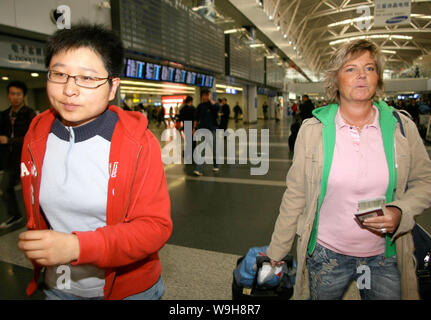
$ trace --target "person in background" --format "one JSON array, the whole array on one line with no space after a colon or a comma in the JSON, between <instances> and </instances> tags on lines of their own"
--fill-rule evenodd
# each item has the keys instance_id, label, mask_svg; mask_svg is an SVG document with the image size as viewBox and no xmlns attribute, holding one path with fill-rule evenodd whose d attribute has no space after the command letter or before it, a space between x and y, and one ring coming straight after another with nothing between
<instances>
[{"instance_id":1,"label":"person in background","mask_svg":"<svg viewBox=\"0 0 431 320\"><path fill-rule=\"evenodd\" d=\"M431 162L415 124L407 117L390 107L382 100L384 59L377 46L368 40L356 40L340 46L333 54L329 61L325 84L327 98L332 104L314 110L311 118L304 121L299 131L295 147L293 162L287 175L287 189L284 194L267 254L273 266L278 265L291 249L295 235L299 235L297 246L297 268L294 299L332 300L341 299L353 281L358 281L366 268L369 281L362 281L359 290L362 299L378 300L419 299L415 265L413 259L414 248L411 230L415 224L415 217L431 206ZM377 204L375 199L381 197L385 203L382 208L383 215L366 218L362 223L355 218L360 202L368 203L367 207L374 208ZM307 286L305 280L307 272L309 281Z\"/></svg>"},{"instance_id":2,"label":"person in background","mask_svg":"<svg viewBox=\"0 0 431 320\"><path fill-rule=\"evenodd\" d=\"M220 127L221 117L221 116L222 110L221 112L223 101L222 103L223 99L218 97L214 105L217 110L217 126Z\"/></svg>"},{"instance_id":3,"label":"person in background","mask_svg":"<svg viewBox=\"0 0 431 320\"><path fill-rule=\"evenodd\" d=\"M167 128L167 124L165 118L165 109L163 105L160 105L157 112L157 122L158 120L157 128L159 128L162 122L164 124L165 128Z\"/></svg>"},{"instance_id":4,"label":"person in background","mask_svg":"<svg viewBox=\"0 0 431 320\"><path fill-rule=\"evenodd\" d=\"M262 107L264 116L264 120L267 120L268 118L267 114L268 112L268 105L266 101L265 101Z\"/></svg>"},{"instance_id":5,"label":"person in background","mask_svg":"<svg viewBox=\"0 0 431 320\"><path fill-rule=\"evenodd\" d=\"M201 89L201 98L202 102L198 106L196 110L194 128L195 130L202 129L207 129L212 132L213 156L213 171L218 173L219 169L218 165L216 162L216 143L215 134L218 127L217 120L218 114L218 110L215 105L210 98L210 91L207 89ZM193 172L197 177L203 175L204 164L196 164L195 169ZM206 138L200 143L209 143Z\"/></svg>"},{"instance_id":6,"label":"person in background","mask_svg":"<svg viewBox=\"0 0 431 320\"><path fill-rule=\"evenodd\" d=\"M314 106L310 99L308 95L303 95L302 98L302 104L299 105L299 108L301 121L302 123L305 119L313 117L312 112L314 110Z\"/></svg>"},{"instance_id":7,"label":"person in background","mask_svg":"<svg viewBox=\"0 0 431 320\"><path fill-rule=\"evenodd\" d=\"M52 108L34 118L24 139L21 167L22 190L27 216L27 231L20 234L18 246L34 266L34 276L26 291L30 296L37 288L37 281L45 267L43 290L48 300L115 299L139 300L144 299L160 299L164 292L164 285L161 276L161 265L158 253L170 237L172 230L169 197L159 142L147 127L147 118L139 112L129 112L108 103L114 98L119 86L124 54L122 42L115 33L100 25L78 24L69 29L58 30L47 41L46 65L48 69L47 94ZM60 270L69 270L70 282L66 286L59 278L64 272Z\"/></svg>"},{"instance_id":8,"label":"person in background","mask_svg":"<svg viewBox=\"0 0 431 320\"><path fill-rule=\"evenodd\" d=\"M233 109L234 113L235 124L236 123L238 123L240 114L242 114L242 110L241 107L240 107L238 102L237 102Z\"/></svg>"},{"instance_id":9,"label":"person in background","mask_svg":"<svg viewBox=\"0 0 431 320\"><path fill-rule=\"evenodd\" d=\"M122 106L123 110L128 111L132 111L132 109L124 102L123 101Z\"/></svg>"},{"instance_id":10,"label":"person in background","mask_svg":"<svg viewBox=\"0 0 431 320\"><path fill-rule=\"evenodd\" d=\"M410 98L410 103L406 105L406 110L411 116L414 122L418 127L419 123L419 114L420 114L418 105L416 103L416 99L412 98L411 100Z\"/></svg>"},{"instance_id":11,"label":"person in background","mask_svg":"<svg viewBox=\"0 0 431 320\"><path fill-rule=\"evenodd\" d=\"M184 126L185 122L189 121L192 128L195 120L195 117L196 109L193 105L193 97L189 96L188 95L184 101L184 103L179 112L179 115L180 129L183 139L184 137ZM186 155L187 157L191 156L191 160L193 159L192 155L194 150L196 146L196 141L192 140L192 154L190 155ZM192 161L187 161L187 163L191 162Z\"/></svg>"},{"instance_id":12,"label":"person in background","mask_svg":"<svg viewBox=\"0 0 431 320\"><path fill-rule=\"evenodd\" d=\"M23 220L19 208L17 199L14 188L20 182L20 165L21 153L23 146L23 140L32 120L36 115L33 109L25 105L25 98L28 90L26 84L20 81L12 81L7 86L7 97L11 106L0 113L0 160L3 165L3 174L0 185L2 193L2 199L5 205L6 211L8 218L0 224L0 230L12 227L14 225L20 224Z\"/></svg>"},{"instance_id":13,"label":"person in background","mask_svg":"<svg viewBox=\"0 0 431 320\"><path fill-rule=\"evenodd\" d=\"M402 100L398 100L395 106L395 109L402 110L406 109L405 108L405 106Z\"/></svg>"},{"instance_id":14,"label":"person in background","mask_svg":"<svg viewBox=\"0 0 431 320\"><path fill-rule=\"evenodd\" d=\"M427 104L423 98L420 98L419 105L419 112L422 114L427 114L431 112L429 104Z\"/></svg>"},{"instance_id":15,"label":"person in background","mask_svg":"<svg viewBox=\"0 0 431 320\"><path fill-rule=\"evenodd\" d=\"M219 114L220 116L220 121L219 128L225 130L227 129L228 125L229 118L230 114L230 107L227 102L227 100L228 99L224 98L222 99L222 103Z\"/></svg>"},{"instance_id":16,"label":"person in background","mask_svg":"<svg viewBox=\"0 0 431 320\"><path fill-rule=\"evenodd\" d=\"M296 101L293 101L292 108L291 106L292 111L292 115L294 118L296 114L298 109L298 105Z\"/></svg>"}]
</instances>

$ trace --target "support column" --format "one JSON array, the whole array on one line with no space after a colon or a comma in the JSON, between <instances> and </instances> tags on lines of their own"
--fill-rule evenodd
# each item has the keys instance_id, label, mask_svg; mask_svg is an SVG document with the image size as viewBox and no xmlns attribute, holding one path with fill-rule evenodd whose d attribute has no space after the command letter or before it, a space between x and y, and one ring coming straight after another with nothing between
<instances>
[{"instance_id":1,"label":"support column","mask_svg":"<svg viewBox=\"0 0 431 320\"><path fill-rule=\"evenodd\" d=\"M247 92L244 96L246 100L246 105L243 110L244 114L243 122L246 123L252 124L257 123L257 87L252 85L247 85Z\"/></svg>"}]
</instances>

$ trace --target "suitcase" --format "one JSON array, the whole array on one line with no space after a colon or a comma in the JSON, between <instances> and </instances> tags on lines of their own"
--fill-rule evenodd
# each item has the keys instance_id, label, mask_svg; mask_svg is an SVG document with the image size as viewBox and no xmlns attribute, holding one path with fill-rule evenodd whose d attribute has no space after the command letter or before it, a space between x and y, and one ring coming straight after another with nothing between
<instances>
[{"instance_id":1,"label":"suitcase","mask_svg":"<svg viewBox=\"0 0 431 320\"><path fill-rule=\"evenodd\" d=\"M293 294L293 284L290 288L283 285L285 284L287 279L284 277L289 277L290 272L294 267L294 263L292 255L287 255L283 260L286 264L288 272L283 273L280 283L277 287L269 288L261 287L257 285L258 271L261 269L264 262L270 262L269 257L265 256L256 256L256 264L257 268L255 276L253 280L253 284L250 288L241 286L235 279L235 275L233 272L232 291L232 299L235 300L289 300ZM237 269L245 257L245 255L237 260Z\"/></svg>"},{"instance_id":2,"label":"suitcase","mask_svg":"<svg viewBox=\"0 0 431 320\"><path fill-rule=\"evenodd\" d=\"M412 231L412 234L415 247L415 251L414 253L416 261L416 273L418 281L419 293L422 300L431 300L431 238L429 234L418 225L416 224Z\"/></svg>"}]
</instances>

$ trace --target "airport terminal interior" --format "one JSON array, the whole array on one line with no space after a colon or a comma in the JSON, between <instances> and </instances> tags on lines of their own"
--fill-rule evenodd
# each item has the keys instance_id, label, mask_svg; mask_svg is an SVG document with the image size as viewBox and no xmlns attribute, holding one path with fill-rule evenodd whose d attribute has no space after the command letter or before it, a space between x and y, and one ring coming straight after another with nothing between
<instances>
[{"instance_id":1,"label":"airport terminal interior","mask_svg":"<svg viewBox=\"0 0 431 320\"><path fill-rule=\"evenodd\" d=\"M232 298L232 273L238 259L251 248L269 244L286 186L286 175L291 166L294 152L288 148L292 125L297 120L294 114L306 94L315 107L327 106L323 82L328 58L342 44L362 37L375 43L386 57L386 66L383 74L385 102L395 107L407 108L414 99L420 112L417 124L427 152L431 156L431 1L419 0L187 0L67 0L62 1L2 0L0 4L0 112L9 108L6 86L10 81L19 80L25 82L29 89L25 102L39 113L49 108L49 101L46 95L47 70L44 64L45 40L70 18L72 26L82 19L106 25L121 36L126 50L121 84L113 103L132 112L143 112L149 120L148 127L159 141L162 149L169 142L161 139L165 129L175 130L179 111L186 96L192 96L194 107L200 103L200 91L210 89L212 99L225 98L230 108L228 127L232 133L244 128L247 141L237 141L233 163L228 163L228 156L215 172L210 164L204 165L203 175L196 175L194 164L165 163L164 168L171 204L172 234L166 245L159 252L165 289L164 300L228 300ZM45 299L41 290L29 298L24 292L33 275L31 263L17 247L18 236L27 229L23 222L0 230L0 299ZM431 207L415 219L424 231L431 234ZM253 169L264 165L255 159L268 158L268 169L264 174L252 175ZM343 299L360 300L358 291L353 284ZM21 184L15 187L21 213L25 217ZM0 200L0 223L7 219L5 206ZM237 120L234 115L234 105L239 105L242 111ZM257 147L257 154L251 154L252 146ZM390 17L398 10L396 20Z\"/></svg>"}]
</instances>

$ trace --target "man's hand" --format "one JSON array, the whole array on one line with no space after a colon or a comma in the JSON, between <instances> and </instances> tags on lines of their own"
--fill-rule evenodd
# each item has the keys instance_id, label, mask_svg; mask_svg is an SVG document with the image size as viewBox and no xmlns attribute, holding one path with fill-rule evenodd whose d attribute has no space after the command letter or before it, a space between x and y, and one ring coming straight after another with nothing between
<instances>
[{"instance_id":1,"label":"man's hand","mask_svg":"<svg viewBox=\"0 0 431 320\"><path fill-rule=\"evenodd\" d=\"M6 136L0 135L0 144L7 144L8 142L8 137Z\"/></svg>"},{"instance_id":2,"label":"man's hand","mask_svg":"<svg viewBox=\"0 0 431 320\"><path fill-rule=\"evenodd\" d=\"M394 207L385 207L385 215L371 218L365 219L363 225L372 231L382 234L386 233L394 233L398 226L400 222L401 218L401 212L398 208Z\"/></svg>"},{"instance_id":3,"label":"man's hand","mask_svg":"<svg viewBox=\"0 0 431 320\"><path fill-rule=\"evenodd\" d=\"M28 231L24 232L19 235L18 248L23 251L29 260L34 261L38 264L44 266L52 266L56 265L67 264L79 258L79 241L77 235L59 232L51 230L36 230L34 231Z\"/></svg>"}]
</instances>

